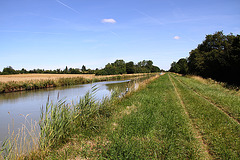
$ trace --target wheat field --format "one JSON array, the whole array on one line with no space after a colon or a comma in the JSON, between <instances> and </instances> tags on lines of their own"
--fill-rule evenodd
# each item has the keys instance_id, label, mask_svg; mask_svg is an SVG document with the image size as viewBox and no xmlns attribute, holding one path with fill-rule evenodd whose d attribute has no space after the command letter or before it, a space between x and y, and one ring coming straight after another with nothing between
<instances>
[{"instance_id":1,"label":"wheat field","mask_svg":"<svg viewBox=\"0 0 240 160\"><path fill-rule=\"evenodd\" d=\"M13 75L0 75L0 82L8 82L13 81L17 82L22 81L39 80L50 80L48 79L55 80L61 78L71 78L82 77L87 79L102 78L111 77L120 76L118 75L112 75L96 76L93 74L17 74ZM126 74L121 76L129 76L133 75L137 76L144 75L142 74Z\"/></svg>"}]
</instances>

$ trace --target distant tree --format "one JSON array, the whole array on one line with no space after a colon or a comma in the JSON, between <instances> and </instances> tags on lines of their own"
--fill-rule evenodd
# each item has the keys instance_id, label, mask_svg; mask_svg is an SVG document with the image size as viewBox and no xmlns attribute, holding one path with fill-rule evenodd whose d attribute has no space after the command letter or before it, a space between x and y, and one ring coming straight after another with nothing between
<instances>
[{"instance_id":1,"label":"distant tree","mask_svg":"<svg viewBox=\"0 0 240 160\"><path fill-rule=\"evenodd\" d=\"M27 70L23 68L22 68L20 72L22 74L27 73Z\"/></svg>"},{"instance_id":2,"label":"distant tree","mask_svg":"<svg viewBox=\"0 0 240 160\"><path fill-rule=\"evenodd\" d=\"M113 75L117 74L116 67L112 64L108 63L105 67L104 69L107 75Z\"/></svg>"},{"instance_id":3,"label":"distant tree","mask_svg":"<svg viewBox=\"0 0 240 160\"><path fill-rule=\"evenodd\" d=\"M153 66L153 62L151 60L147 60L149 61L146 61L146 66L145 67L151 72Z\"/></svg>"},{"instance_id":4,"label":"distant tree","mask_svg":"<svg viewBox=\"0 0 240 160\"><path fill-rule=\"evenodd\" d=\"M169 71L172 72L179 73L180 72L180 68L179 64L178 64L174 61L171 65L171 67Z\"/></svg>"},{"instance_id":5,"label":"distant tree","mask_svg":"<svg viewBox=\"0 0 240 160\"><path fill-rule=\"evenodd\" d=\"M108 73L104 70L106 69L99 69L101 70L96 70L96 73L94 74L99 75L107 75Z\"/></svg>"},{"instance_id":6,"label":"distant tree","mask_svg":"<svg viewBox=\"0 0 240 160\"><path fill-rule=\"evenodd\" d=\"M183 58L181 58L177 63L179 67L179 69L180 69L178 73L183 74L187 74L188 72L188 64L187 59Z\"/></svg>"},{"instance_id":7,"label":"distant tree","mask_svg":"<svg viewBox=\"0 0 240 160\"><path fill-rule=\"evenodd\" d=\"M17 72L10 66L6 67L3 69L2 75L3 74L16 74Z\"/></svg>"},{"instance_id":8,"label":"distant tree","mask_svg":"<svg viewBox=\"0 0 240 160\"><path fill-rule=\"evenodd\" d=\"M85 65L84 64L82 67L82 72L88 71L87 70Z\"/></svg>"},{"instance_id":9,"label":"distant tree","mask_svg":"<svg viewBox=\"0 0 240 160\"><path fill-rule=\"evenodd\" d=\"M127 74L133 74L135 71L134 66L134 62L130 61L131 62L126 63L126 70Z\"/></svg>"},{"instance_id":10,"label":"distant tree","mask_svg":"<svg viewBox=\"0 0 240 160\"><path fill-rule=\"evenodd\" d=\"M126 73L126 65L124 60L116 60L113 65L114 65L114 66L116 70L116 74L122 74Z\"/></svg>"},{"instance_id":11,"label":"distant tree","mask_svg":"<svg viewBox=\"0 0 240 160\"><path fill-rule=\"evenodd\" d=\"M92 71L89 67L88 72L88 74L94 74L95 72L93 69Z\"/></svg>"},{"instance_id":12,"label":"distant tree","mask_svg":"<svg viewBox=\"0 0 240 160\"><path fill-rule=\"evenodd\" d=\"M56 73L59 74L61 73L61 69L56 69Z\"/></svg>"},{"instance_id":13,"label":"distant tree","mask_svg":"<svg viewBox=\"0 0 240 160\"><path fill-rule=\"evenodd\" d=\"M67 74L69 71L67 65L63 71L64 74Z\"/></svg>"},{"instance_id":14,"label":"distant tree","mask_svg":"<svg viewBox=\"0 0 240 160\"><path fill-rule=\"evenodd\" d=\"M161 72L160 68L158 67L153 65L151 70L152 74L154 72Z\"/></svg>"}]
</instances>

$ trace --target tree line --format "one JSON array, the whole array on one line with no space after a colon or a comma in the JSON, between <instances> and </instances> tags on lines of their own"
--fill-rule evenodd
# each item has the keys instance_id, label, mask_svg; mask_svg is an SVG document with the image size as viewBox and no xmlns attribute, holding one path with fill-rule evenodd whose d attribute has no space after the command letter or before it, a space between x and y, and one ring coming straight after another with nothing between
<instances>
[{"instance_id":1,"label":"tree line","mask_svg":"<svg viewBox=\"0 0 240 160\"><path fill-rule=\"evenodd\" d=\"M183 74L192 74L201 76L205 78L211 78L218 81L226 82L230 84L240 85L240 35L232 35L234 34L224 35L223 31L219 31L214 34L210 35L206 35L205 40L200 44L199 44L197 48L193 50L189 53L189 57L179 59L178 62L173 62L169 71L178 73Z\"/></svg>"},{"instance_id":2,"label":"tree line","mask_svg":"<svg viewBox=\"0 0 240 160\"><path fill-rule=\"evenodd\" d=\"M96 70L96 75L107 75L124 74L142 73L147 73L160 72L160 68L156 66L154 66L152 61L150 60L145 60L141 61L136 64L132 61L126 63L124 60L117 60L113 63L109 63L106 65L104 66L106 67L100 70Z\"/></svg>"},{"instance_id":3,"label":"tree line","mask_svg":"<svg viewBox=\"0 0 240 160\"><path fill-rule=\"evenodd\" d=\"M66 66L64 70L58 69L53 70L35 69L31 70L27 71L27 70L23 68L20 70L15 70L13 67L9 66L4 68L2 72L0 71L1 76L2 75L17 74L37 73L47 74L87 74L106 75L125 74L139 73L143 73L160 72L160 71L159 67L153 65L153 62L150 60L145 60L141 61L136 64L135 63L131 61L127 63L126 64L124 60L117 60L113 63L109 63L104 67L106 68L100 69L96 68L95 70L87 69L85 65L83 65L80 70L80 68L69 68Z\"/></svg>"},{"instance_id":4,"label":"tree line","mask_svg":"<svg viewBox=\"0 0 240 160\"><path fill-rule=\"evenodd\" d=\"M66 66L67 67L63 70L59 69L52 70L36 69L31 70L27 71L27 70L23 68L20 70L16 70L12 68L14 67L9 66L4 68L2 72L0 70L0 74L2 75L17 74L37 73L54 74L77 74L88 73L86 68L83 64L82 69L76 68L69 68ZM90 69L89 70L90 72Z\"/></svg>"}]
</instances>

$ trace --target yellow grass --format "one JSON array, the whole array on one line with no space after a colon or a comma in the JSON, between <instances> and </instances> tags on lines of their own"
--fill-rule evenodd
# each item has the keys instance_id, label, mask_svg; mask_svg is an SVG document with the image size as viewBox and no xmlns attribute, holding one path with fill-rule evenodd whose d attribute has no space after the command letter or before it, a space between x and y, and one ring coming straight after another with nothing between
<instances>
[{"instance_id":1,"label":"yellow grass","mask_svg":"<svg viewBox=\"0 0 240 160\"><path fill-rule=\"evenodd\" d=\"M190 76L190 77L202 83L207 84L209 83L209 80L203 78L199 76L193 75Z\"/></svg>"},{"instance_id":2,"label":"yellow grass","mask_svg":"<svg viewBox=\"0 0 240 160\"><path fill-rule=\"evenodd\" d=\"M118 76L120 75L112 75L96 76L93 74L17 74L15 75L0 75L0 82L8 82L13 81L17 82L22 81L42 80L46 80L50 79L55 80L61 78L69 78L82 77L87 79L102 78ZM141 74L129 74L127 75L124 76L137 75L143 75Z\"/></svg>"}]
</instances>

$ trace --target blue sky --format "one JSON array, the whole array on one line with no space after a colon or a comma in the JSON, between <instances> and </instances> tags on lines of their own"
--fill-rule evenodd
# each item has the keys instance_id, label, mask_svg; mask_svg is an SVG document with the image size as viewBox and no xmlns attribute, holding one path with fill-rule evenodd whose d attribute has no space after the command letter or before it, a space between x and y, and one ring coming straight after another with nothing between
<instances>
[{"instance_id":1,"label":"blue sky","mask_svg":"<svg viewBox=\"0 0 240 160\"><path fill-rule=\"evenodd\" d=\"M188 56L190 51L196 48L198 44L202 42L207 34L211 34L222 30L226 34L240 34L240 0L134 0L0 0L0 58L1 56L0 70L7 66L11 66L15 69L19 69L24 68L28 70L36 68L49 69L65 68L65 66L76 68L80 68L84 65L91 69L102 68L109 62L113 62L117 59L123 59L127 62L132 60L136 63L142 60L151 60L162 69L168 70L172 62Z\"/></svg>"}]
</instances>

